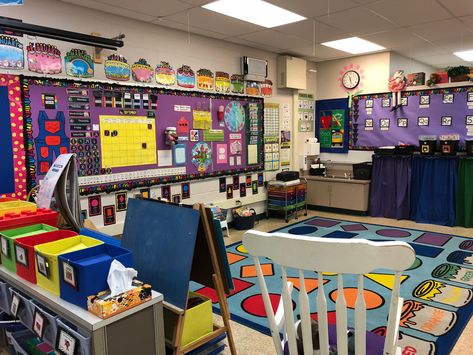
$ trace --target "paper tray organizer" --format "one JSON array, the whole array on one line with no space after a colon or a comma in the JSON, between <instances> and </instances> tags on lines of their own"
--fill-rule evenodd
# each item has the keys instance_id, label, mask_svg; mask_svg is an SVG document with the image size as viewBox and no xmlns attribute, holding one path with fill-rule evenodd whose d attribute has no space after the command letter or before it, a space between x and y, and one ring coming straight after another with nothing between
<instances>
[{"instance_id":1,"label":"paper tray organizer","mask_svg":"<svg viewBox=\"0 0 473 355\"><path fill-rule=\"evenodd\" d=\"M126 249L117 246L104 244L58 256L59 270L60 297L65 300L87 310L87 297L98 293L108 288L107 279L112 261L117 260L126 267L133 267L133 263L132 252ZM71 274L67 280L67 272Z\"/></svg>"},{"instance_id":2,"label":"paper tray organizer","mask_svg":"<svg viewBox=\"0 0 473 355\"><path fill-rule=\"evenodd\" d=\"M6 268L12 272L16 273L16 263L17 257L15 252L14 241L15 239L20 238L27 237L51 231L57 230L57 228L44 224L36 224L34 225L1 231L0 234L1 249L2 259L2 263ZM26 255L20 256L22 261L26 261Z\"/></svg>"},{"instance_id":3,"label":"paper tray organizer","mask_svg":"<svg viewBox=\"0 0 473 355\"><path fill-rule=\"evenodd\" d=\"M39 234L34 236L15 239L15 246L16 256L22 252L26 257L26 262L20 262L17 257L16 263L17 275L32 283L36 284L36 263L34 249L35 246L75 236L78 235L74 231L59 230Z\"/></svg>"},{"instance_id":4,"label":"paper tray organizer","mask_svg":"<svg viewBox=\"0 0 473 355\"><path fill-rule=\"evenodd\" d=\"M38 286L58 296L60 295L59 276L58 257L59 255L103 244L103 242L89 237L79 235L73 237L35 246L35 257L37 265L36 270L36 277Z\"/></svg>"}]
</instances>

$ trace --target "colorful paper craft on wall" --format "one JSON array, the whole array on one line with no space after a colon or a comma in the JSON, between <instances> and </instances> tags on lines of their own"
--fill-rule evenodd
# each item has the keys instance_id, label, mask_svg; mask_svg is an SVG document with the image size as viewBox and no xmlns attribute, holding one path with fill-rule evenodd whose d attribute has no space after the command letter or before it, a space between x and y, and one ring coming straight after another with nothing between
<instances>
[{"instance_id":1,"label":"colorful paper craft on wall","mask_svg":"<svg viewBox=\"0 0 473 355\"><path fill-rule=\"evenodd\" d=\"M239 132L244 127L245 121L245 111L241 104L237 101L233 101L226 105L224 117L225 123L227 128L232 132Z\"/></svg>"},{"instance_id":2,"label":"colorful paper craft on wall","mask_svg":"<svg viewBox=\"0 0 473 355\"><path fill-rule=\"evenodd\" d=\"M243 75L235 74L234 73L231 77L231 90L233 93L242 94L244 93L245 88L244 83L244 79Z\"/></svg>"},{"instance_id":3,"label":"colorful paper craft on wall","mask_svg":"<svg viewBox=\"0 0 473 355\"><path fill-rule=\"evenodd\" d=\"M61 58L61 53L56 46L44 43L30 43L27 47L27 54L28 70L34 72L42 74L57 74L61 73L62 69Z\"/></svg>"},{"instance_id":4,"label":"colorful paper craft on wall","mask_svg":"<svg viewBox=\"0 0 473 355\"><path fill-rule=\"evenodd\" d=\"M260 95L260 89L259 84L258 82L250 81L246 81L245 84L245 90L247 95L257 96Z\"/></svg>"},{"instance_id":5,"label":"colorful paper craft on wall","mask_svg":"<svg viewBox=\"0 0 473 355\"><path fill-rule=\"evenodd\" d=\"M152 81L154 72L153 68L147 63L146 59L140 58L139 60L132 65L132 77L134 81L140 82L149 83Z\"/></svg>"},{"instance_id":6,"label":"colorful paper craft on wall","mask_svg":"<svg viewBox=\"0 0 473 355\"><path fill-rule=\"evenodd\" d=\"M165 61L161 61L157 66L155 72L156 78L156 82L161 85L163 85L170 86L175 84L175 81L176 77L175 72L173 68L169 63Z\"/></svg>"},{"instance_id":7,"label":"colorful paper craft on wall","mask_svg":"<svg viewBox=\"0 0 473 355\"><path fill-rule=\"evenodd\" d=\"M220 129L211 129L207 130L204 130L203 135L203 139L204 141L213 142L223 142L224 140L224 130Z\"/></svg>"},{"instance_id":8,"label":"colorful paper craft on wall","mask_svg":"<svg viewBox=\"0 0 473 355\"><path fill-rule=\"evenodd\" d=\"M127 208L127 192L119 192L115 194L116 204L116 211L118 212L125 211Z\"/></svg>"},{"instance_id":9,"label":"colorful paper craft on wall","mask_svg":"<svg viewBox=\"0 0 473 355\"><path fill-rule=\"evenodd\" d=\"M7 69L20 70L24 68L24 61L23 44L13 37L1 35L0 38L0 69Z\"/></svg>"},{"instance_id":10,"label":"colorful paper craft on wall","mask_svg":"<svg viewBox=\"0 0 473 355\"><path fill-rule=\"evenodd\" d=\"M272 88L273 84L271 80L267 79L262 83L260 85L260 92L263 97L271 97L273 89Z\"/></svg>"},{"instance_id":11,"label":"colorful paper craft on wall","mask_svg":"<svg viewBox=\"0 0 473 355\"><path fill-rule=\"evenodd\" d=\"M215 88L217 92L222 93L229 93L230 91L230 77L228 73L220 71L215 72Z\"/></svg>"},{"instance_id":12,"label":"colorful paper craft on wall","mask_svg":"<svg viewBox=\"0 0 473 355\"><path fill-rule=\"evenodd\" d=\"M195 76L194 72L191 68L190 66L184 65L177 69L177 82L178 86L186 88L194 88L195 86Z\"/></svg>"},{"instance_id":13,"label":"colorful paper craft on wall","mask_svg":"<svg viewBox=\"0 0 473 355\"><path fill-rule=\"evenodd\" d=\"M198 142L193 148L191 154L192 158L192 162L197 168L199 172L203 172L207 171L210 167L212 163L212 151L210 147L207 143L203 142Z\"/></svg>"},{"instance_id":14,"label":"colorful paper craft on wall","mask_svg":"<svg viewBox=\"0 0 473 355\"><path fill-rule=\"evenodd\" d=\"M21 86L19 76L0 74L0 154L1 158L0 171L0 198L7 197L11 197L25 199L27 194L26 179L25 143L23 138L24 124L21 100Z\"/></svg>"},{"instance_id":15,"label":"colorful paper craft on wall","mask_svg":"<svg viewBox=\"0 0 473 355\"><path fill-rule=\"evenodd\" d=\"M228 147L227 144L217 144L217 164L227 164L228 161L227 156L228 152L227 151Z\"/></svg>"},{"instance_id":16,"label":"colorful paper craft on wall","mask_svg":"<svg viewBox=\"0 0 473 355\"><path fill-rule=\"evenodd\" d=\"M197 109L196 109L192 111L193 117L193 128L195 129L199 129L206 130L211 129L212 125L212 116L208 106L206 105L201 105L199 102L197 105Z\"/></svg>"},{"instance_id":17,"label":"colorful paper craft on wall","mask_svg":"<svg viewBox=\"0 0 473 355\"><path fill-rule=\"evenodd\" d=\"M183 116L178 120L177 127L177 131L178 135L188 135L189 131L189 123L187 119Z\"/></svg>"},{"instance_id":18,"label":"colorful paper craft on wall","mask_svg":"<svg viewBox=\"0 0 473 355\"><path fill-rule=\"evenodd\" d=\"M105 75L108 79L122 81L128 81L130 78L130 66L127 62L126 58L121 55L111 54L113 55L108 56L107 60L105 61L104 66Z\"/></svg>"},{"instance_id":19,"label":"colorful paper craft on wall","mask_svg":"<svg viewBox=\"0 0 473 355\"><path fill-rule=\"evenodd\" d=\"M202 90L211 91L214 89L214 76L213 72L208 69L206 69L202 68L197 71L197 88Z\"/></svg>"},{"instance_id":20,"label":"colorful paper craft on wall","mask_svg":"<svg viewBox=\"0 0 473 355\"><path fill-rule=\"evenodd\" d=\"M190 184L187 182L181 184L181 191L182 199L189 199L190 197Z\"/></svg>"},{"instance_id":21,"label":"colorful paper craft on wall","mask_svg":"<svg viewBox=\"0 0 473 355\"><path fill-rule=\"evenodd\" d=\"M90 78L94 76L94 64L93 60L89 54L85 50L79 49L71 49L65 56L65 67L66 75L74 77L83 78Z\"/></svg>"}]
</instances>

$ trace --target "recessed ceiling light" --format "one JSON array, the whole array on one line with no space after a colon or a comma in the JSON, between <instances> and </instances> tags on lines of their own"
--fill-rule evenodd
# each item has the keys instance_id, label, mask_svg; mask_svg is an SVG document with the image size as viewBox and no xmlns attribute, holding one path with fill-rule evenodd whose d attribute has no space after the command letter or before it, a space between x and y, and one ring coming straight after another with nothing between
<instances>
[{"instance_id":1,"label":"recessed ceiling light","mask_svg":"<svg viewBox=\"0 0 473 355\"><path fill-rule=\"evenodd\" d=\"M268 28L270 28L304 20L307 18L261 0L219 0L202 6L203 8L258 25Z\"/></svg>"},{"instance_id":2,"label":"recessed ceiling light","mask_svg":"<svg viewBox=\"0 0 473 355\"><path fill-rule=\"evenodd\" d=\"M466 61L473 61L473 50L470 50L466 51L454 52L453 54L462 59Z\"/></svg>"},{"instance_id":3,"label":"recessed ceiling light","mask_svg":"<svg viewBox=\"0 0 473 355\"><path fill-rule=\"evenodd\" d=\"M321 43L322 45L353 54L358 54L370 52L378 51L386 49L386 48L372 42L356 37L349 38L333 41Z\"/></svg>"}]
</instances>

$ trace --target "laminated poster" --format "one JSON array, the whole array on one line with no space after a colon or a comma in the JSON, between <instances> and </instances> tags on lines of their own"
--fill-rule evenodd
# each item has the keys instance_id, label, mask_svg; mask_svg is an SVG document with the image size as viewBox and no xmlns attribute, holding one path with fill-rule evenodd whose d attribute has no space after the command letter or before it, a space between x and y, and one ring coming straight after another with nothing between
<instances>
[{"instance_id":1,"label":"laminated poster","mask_svg":"<svg viewBox=\"0 0 473 355\"><path fill-rule=\"evenodd\" d=\"M90 78L94 76L94 64L93 60L89 54L85 50L72 48L65 56L65 67L66 75L74 77L83 78Z\"/></svg>"},{"instance_id":2,"label":"laminated poster","mask_svg":"<svg viewBox=\"0 0 473 355\"><path fill-rule=\"evenodd\" d=\"M231 77L231 89L232 93L243 94L245 89L244 83L244 79L243 75L237 74L233 74Z\"/></svg>"},{"instance_id":3,"label":"laminated poster","mask_svg":"<svg viewBox=\"0 0 473 355\"><path fill-rule=\"evenodd\" d=\"M58 74L62 72L61 53L56 46L44 43L31 43L31 41L27 47L27 54L28 70L32 72L43 74Z\"/></svg>"},{"instance_id":4,"label":"laminated poster","mask_svg":"<svg viewBox=\"0 0 473 355\"><path fill-rule=\"evenodd\" d=\"M215 74L215 87L217 92L222 93L230 93L230 78L229 74L225 72L217 71Z\"/></svg>"},{"instance_id":5,"label":"laminated poster","mask_svg":"<svg viewBox=\"0 0 473 355\"><path fill-rule=\"evenodd\" d=\"M20 70L24 68L24 60L23 45L16 38L8 36L0 35L0 69L9 69Z\"/></svg>"},{"instance_id":6,"label":"laminated poster","mask_svg":"<svg viewBox=\"0 0 473 355\"><path fill-rule=\"evenodd\" d=\"M196 166L199 172L203 172L207 171L210 167L212 163L212 151L210 147L207 143L203 142L198 142L193 148L191 154L192 159L192 163Z\"/></svg>"},{"instance_id":7,"label":"laminated poster","mask_svg":"<svg viewBox=\"0 0 473 355\"><path fill-rule=\"evenodd\" d=\"M126 58L120 55L112 54L107 59L104 64L105 75L108 79L120 81L128 81L130 78L130 66L127 62Z\"/></svg>"},{"instance_id":8,"label":"laminated poster","mask_svg":"<svg viewBox=\"0 0 473 355\"><path fill-rule=\"evenodd\" d=\"M140 58L139 60L132 65L132 76L133 80L138 82L149 83L152 81L154 72L152 66L147 63L146 59Z\"/></svg>"},{"instance_id":9,"label":"laminated poster","mask_svg":"<svg viewBox=\"0 0 473 355\"><path fill-rule=\"evenodd\" d=\"M177 69L177 82L178 86L186 88L194 88L195 86L195 75L194 71L189 67L191 66L184 65Z\"/></svg>"},{"instance_id":10,"label":"laminated poster","mask_svg":"<svg viewBox=\"0 0 473 355\"><path fill-rule=\"evenodd\" d=\"M208 91L212 91L214 88L214 76L213 72L208 69L206 69L202 68L197 71L197 88L203 90Z\"/></svg>"},{"instance_id":11,"label":"laminated poster","mask_svg":"<svg viewBox=\"0 0 473 355\"><path fill-rule=\"evenodd\" d=\"M175 84L176 77L175 72L173 68L168 62L162 61L157 65L155 72L156 80L157 84L163 85L170 86Z\"/></svg>"}]
</instances>

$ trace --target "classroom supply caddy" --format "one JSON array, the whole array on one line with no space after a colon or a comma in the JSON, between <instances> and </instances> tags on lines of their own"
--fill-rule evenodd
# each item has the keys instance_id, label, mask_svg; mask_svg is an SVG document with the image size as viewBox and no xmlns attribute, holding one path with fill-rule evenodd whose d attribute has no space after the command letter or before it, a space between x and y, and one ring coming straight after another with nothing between
<instances>
[{"instance_id":1,"label":"classroom supply caddy","mask_svg":"<svg viewBox=\"0 0 473 355\"><path fill-rule=\"evenodd\" d=\"M36 224L34 225L1 231L0 236L2 259L2 264L8 269L13 272L16 272L16 261L18 260L23 263L26 262L26 255L20 253L17 257L16 252L14 245L14 239L21 238L36 235L51 231L57 230L57 228L44 224Z\"/></svg>"},{"instance_id":2,"label":"classroom supply caddy","mask_svg":"<svg viewBox=\"0 0 473 355\"><path fill-rule=\"evenodd\" d=\"M64 239L53 242L35 246L35 255L37 266L36 271L37 285L56 295L60 295L58 259L59 255L103 244L103 242L89 237L79 235L74 237Z\"/></svg>"},{"instance_id":3,"label":"classroom supply caddy","mask_svg":"<svg viewBox=\"0 0 473 355\"><path fill-rule=\"evenodd\" d=\"M290 217L295 217L297 220L299 211L305 210L304 215L307 215L307 206L306 199L307 183L305 179L287 183L276 180L269 181L267 191L267 204L266 215L268 219L271 212L275 212L284 216L287 223Z\"/></svg>"},{"instance_id":4,"label":"classroom supply caddy","mask_svg":"<svg viewBox=\"0 0 473 355\"><path fill-rule=\"evenodd\" d=\"M36 264L34 248L37 245L48 243L75 236L78 235L74 231L58 230L56 231L52 231L28 237L20 238L15 240L15 249L26 256L25 262L16 261L16 271L19 276L32 283L36 283Z\"/></svg>"},{"instance_id":5,"label":"classroom supply caddy","mask_svg":"<svg viewBox=\"0 0 473 355\"><path fill-rule=\"evenodd\" d=\"M133 261L132 254L129 250L116 246L105 244L101 244L96 246L69 253L58 255L59 275L60 297L65 300L78 306L87 309L87 300L88 296L95 295L100 292L108 289L107 279L112 261L117 260L126 267L133 267Z\"/></svg>"}]
</instances>

